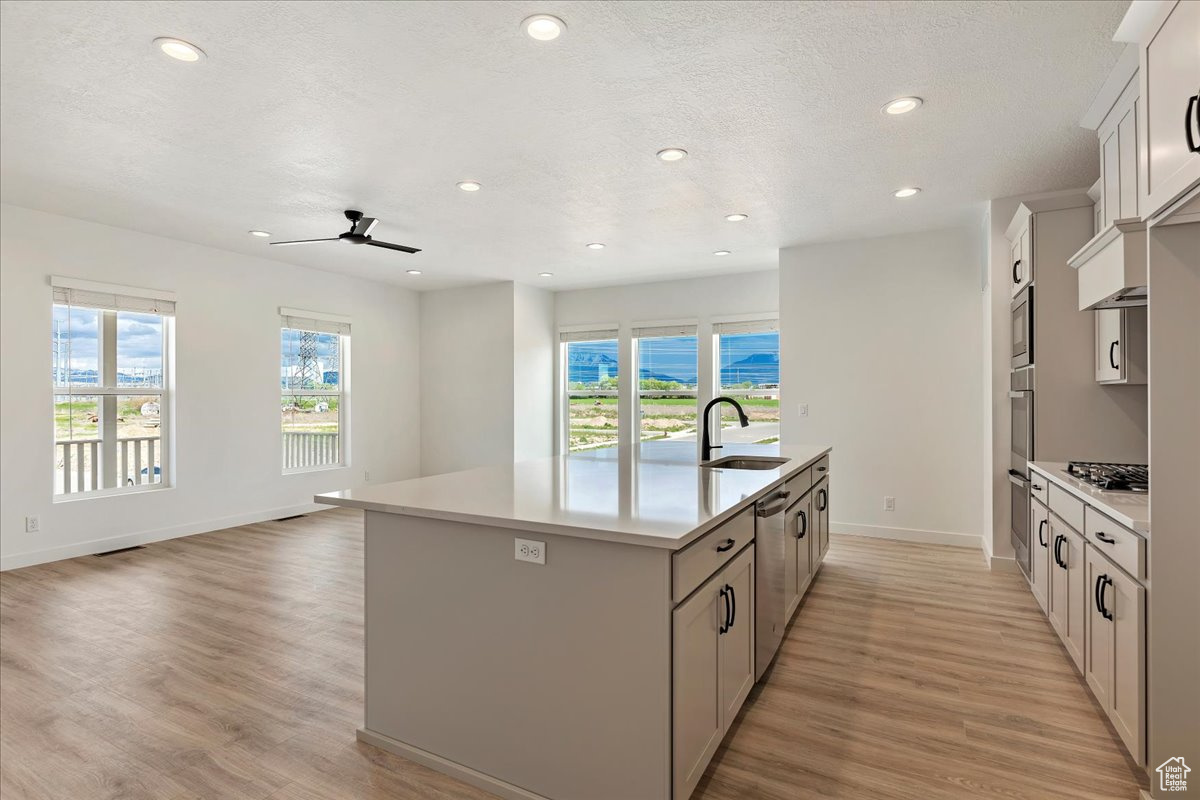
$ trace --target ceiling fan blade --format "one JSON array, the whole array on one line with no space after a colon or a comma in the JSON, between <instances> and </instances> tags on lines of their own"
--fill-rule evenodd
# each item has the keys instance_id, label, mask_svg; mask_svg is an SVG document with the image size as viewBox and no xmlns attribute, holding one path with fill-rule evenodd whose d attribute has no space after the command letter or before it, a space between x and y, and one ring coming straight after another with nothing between
<instances>
[{"instance_id":1,"label":"ceiling fan blade","mask_svg":"<svg viewBox=\"0 0 1200 800\"><path fill-rule=\"evenodd\" d=\"M365 244L399 251L412 254L421 252L420 249L405 246L376 240L368 240Z\"/></svg>"},{"instance_id":2,"label":"ceiling fan blade","mask_svg":"<svg viewBox=\"0 0 1200 800\"><path fill-rule=\"evenodd\" d=\"M281 246L296 245L332 241L338 241L340 237L331 237L333 238L328 238L304 240L299 240L275 242L271 242L268 244L275 246Z\"/></svg>"},{"instance_id":3,"label":"ceiling fan blade","mask_svg":"<svg viewBox=\"0 0 1200 800\"><path fill-rule=\"evenodd\" d=\"M378 222L377 218L364 217L357 222L353 228L352 233L365 236L370 234L371 230L375 227Z\"/></svg>"}]
</instances>

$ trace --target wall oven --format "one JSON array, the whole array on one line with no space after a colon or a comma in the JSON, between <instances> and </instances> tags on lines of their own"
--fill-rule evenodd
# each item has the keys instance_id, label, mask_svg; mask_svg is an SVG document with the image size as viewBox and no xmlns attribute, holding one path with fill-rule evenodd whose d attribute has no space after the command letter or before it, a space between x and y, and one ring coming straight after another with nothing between
<instances>
[{"instance_id":1,"label":"wall oven","mask_svg":"<svg viewBox=\"0 0 1200 800\"><path fill-rule=\"evenodd\" d=\"M1011 304L1012 330L1012 349L1011 368L1015 370L1032 365L1034 361L1033 344L1033 286L1028 286L1016 295Z\"/></svg>"},{"instance_id":2,"label":"wall oven","mask_svg":"<svg viewBox=\"0 0 1200 800\"><path fill-rule=\"evenodd\" d=\"M1029 462L1034 460L1034 367L1029 367L1011 372L1009 393L1012 425L1010 463L1009 475L1011 500L1011 537L1017 563L1028 578L1030 566L1030 521Z\"/></svg>"}]
</instances>

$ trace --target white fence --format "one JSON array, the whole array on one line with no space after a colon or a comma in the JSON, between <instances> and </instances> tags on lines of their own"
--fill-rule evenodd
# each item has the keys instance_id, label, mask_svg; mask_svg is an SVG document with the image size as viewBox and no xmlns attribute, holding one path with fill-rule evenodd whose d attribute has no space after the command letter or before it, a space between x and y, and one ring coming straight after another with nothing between
<instances>
[{"instance_id":1,"label":"white fence","mask_svg":"<svg viewBox=\"0 0 1200 800\"><path fill-rule=\"evenodd\" d=\"M98 439L71 440L55 442L56 485L55 494L65 494L93 491L101 488L100 466L102 455L102 440ZM103 481L110 486L129 486L158 483L161 479L161 456L160 437L133 437L117 439L117 480L111 483Z\"/></svg>"},{"instance_id":2,"label":"white fence","mask_svg":"<svg viewBox=\"0 0 1200 800\"><path fill-rule=\"evenodd\" d=\"M292 469L321 466L332 466L340 463L339 440L338 432L284 432L282 442L283 464L285 469Z\"/></svg>"}]
</instances>

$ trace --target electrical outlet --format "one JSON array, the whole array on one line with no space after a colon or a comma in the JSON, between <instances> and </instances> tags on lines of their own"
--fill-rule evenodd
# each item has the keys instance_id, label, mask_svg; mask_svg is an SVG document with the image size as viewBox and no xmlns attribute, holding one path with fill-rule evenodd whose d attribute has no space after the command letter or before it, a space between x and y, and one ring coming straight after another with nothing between
<instances>
[{"instance_id":1,"label":"electrical outlet","mask_svg":"<svg viewBox=\"0 0 1200 800\"><path fill-rule=\"evenodd\" d=\"M884 502L883 507L884 511L895 511L895 496L884 496Z\"/></svg>"},{"instance_id":2,"label":"electrical outlet","mask_svg":"<svg viewBox=\"0 0 1200 800\"><path fill-rule=\"evenodd\" d=\"M25 531L28 533L39 532L40 528L40 518L37 516L27 516L25 519Z\"/></svg>"},{"instance_id":3,"label":"electrical outlet","mask_svg":"<svg viewBox=\"0 0 1200 800\"><path fill-rule=\"evenodd\" d=\"M516 560L545 565L546 547L544 542L515 538L515 556Z\"/></svg>"},{"instance_id":4,"label":"electrical outlet","mask_svg":"<svg viewBox=\"0 0 1200 800\"><path fill-rule=\"evenodd\" d=\"M801 417L807 417L809 413L809 407L807 403L803 403L798 405L798 415Z\"/></svg>"}]
</instances>

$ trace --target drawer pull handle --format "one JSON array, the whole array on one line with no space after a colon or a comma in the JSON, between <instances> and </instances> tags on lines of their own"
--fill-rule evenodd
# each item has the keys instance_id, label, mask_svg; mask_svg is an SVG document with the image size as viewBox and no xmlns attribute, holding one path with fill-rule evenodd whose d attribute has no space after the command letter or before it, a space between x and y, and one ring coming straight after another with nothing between
<instances>
[{"instance_id":1,"label":"drawer pull handle","mask_svg":"<svg viewBox=\"0 0 1200 800\"><path fill-rule=\"evenodd\" d=\"M1119 340L1111 342L1109 352L1109 361L1111 369L1119 369L1119 366L1115 358L1115 351L1119 344Z\"/></svg>"},{"instance_id":2,"label":"drawer pull handle","mask_svg":"<svg viewBox=\"0 0 1200 800\"><path fill-rule=\"evenodd\" d=\"M1064 569L1068 569L1068 566L1062 558L1060 554L1061 545L1065 542L1065 535L1060 534L1055 538L1053 554L1055 561L1060 568Z\"/></svg>"},{"instance_id":3,"label":"drawer pull handle","mask_svg":"<svg viewBox=\"0 0 1200 800\"><path fill-rule=\"evenodd\" d=\"M1034 483L1035 484L1031 484L1031 488L1035 491L1040 491L1044 490L1042 486Z\"/></svg>"},{"instance_id":4,"label":"drawer pull handle","mask_svg":"<svg viewBox=\"0 0 1200 800\"><path fill-rule=\"evenodd\" d=\"M1048 543L1044 536L1044 529L1048 521L1044 519L1039 521L1038 530L1038 537L1040 546L1044 547L1048 547Z\"/></svg>"},{"instance_id":5,"label":"drawer pull handle","mask_svg":"<svg viewBox=\"0 0 1200 800\"><path fill-rule=\"evenodd\" d=\"M1196 109L1197 126L1200 127L1200 95L1194 95L1189 97L1185 114L1185 131L1186 141L1189 151L1195 153L1200 153L1200 147L1193 136L1193 126L1192 119L1193 109Z\"/></svg>"},{"instance_id":6,"label":"drawer pull handle","mask_svg":"<svg viewBox=\"0 0 1200 800\"><path fill-rule=\"evenodd\" d=\"M827 471L827 467L823 466L819 466L817 470L822 472Z\"/></svg>"},{"instance_id":7,"label":"drawer pull handle","mask_svg":"<svg viewBox=\"0 0 1200 800\"><path fill-rule=\"evenodd\" d=\"M798 531L797 538L800 539L804 538L807 532L807 514L802 508L799 512L799 519L801 524Z\"/></svg>"},{"instance_id":8,"label":"drawer pull handle","mask_svg":"<svg viewBox=\"0 0 1200 800\"><path fill-rule=\"evenodd\" d=\"M735 539L726 539L724 544L718 546L716 549L717 552L726 552L733 548L735 544Z\"/></svg>"},{"instance_id":9,"label":"drawer pull handle","mask_svg":"<svg viewBox=\"0 0 1200 800\"><path fill-rule=\"evenodd\" d=\"M1022 281L1019 273L1019 269L1021 264L1021 260L1019 259L1014 262L1012 275L1014 284L1018 284Z\"/></svg>"},{"instance_id":10,"label":"drawer pull handle","mask_svg":"<svg viewBox=\"0 0 1200 800\"><path fill-rule=\"evenodd\" d=\"M719 595L723 602L725 615L724 619L719 625L719 634L724 634L729 630L730 608L730 600L727 591L728 587L725 586L720 589Z\"/></svg>"},{"instance_id":11,"label":"drawer pull handle","mask_svg":"<svg viewBox=\"0 0 1200 800\"><path fill-rule=\"evenodd\" d=\"M1116 539L1111 537L1101 530L1096 533L1096 538L1103 542L1107 544L1114 545L1116 544Z\"/></svg>"},{"instance_id":12,"label":"drawer pull handle","mask_svg":"<svg viewBox=\"0 0 1200 800\"><path fill-rule=\"evenodd\" d=\"M1096 599L1097 609L1106 620L1110 621L1114 621L1114 615L1106 606L1104 602L1104 597L1106 586L1113 585L1112 579L1105 574L1098 577L1096 587Z\"/></svg>"},{"instance_id":13,"label":"drawer pull handle","mask_svg":"<svg viewBox=\"0 0 1200 800\"><path fill-rule=\"evenodd\" d=\"M823 512L827 510L828 502L828 495L826 489L821 489L818 495L820 506L819 504L818 510Z\"/></svg>"},{"instance_id":14,"label":"drawer pull handle","mask_svg":"<svg viewBox=\"0 0 1200 800\"><path fill-rule=\"evenodd\" d=\"M728 621L726 628L727 631L732 628L736 619L736 594L734 588L726 584L727 597L730 599L731 605Z\"/></svg>"}]
</instances>

